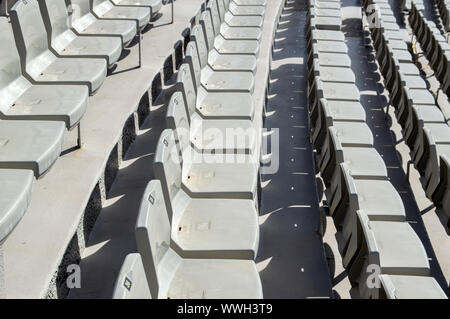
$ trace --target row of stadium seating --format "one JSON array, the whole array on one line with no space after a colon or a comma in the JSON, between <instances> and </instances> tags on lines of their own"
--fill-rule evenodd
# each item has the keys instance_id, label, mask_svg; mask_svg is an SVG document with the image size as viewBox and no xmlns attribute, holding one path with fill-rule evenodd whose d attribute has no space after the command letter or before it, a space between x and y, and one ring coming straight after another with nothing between
<instances>
[{"instance_id":1,"label":"row of stadium seating","mask_svg":"<svg viewBox=\"0 0 450 319\"><path fill-rule=\"evenodd\" d=\"M439 121L431 121L424 118L420 119L418 129L423 131L423 140L424 154L418 163L417 168L424 178L424 187L427 197L434 202L435 205L442 208L449 218L450 216L450 131L447 124L443 124L442 119L447 122L444 115L439 115ZM450 66L449 62L450 56L450 47L445 38L433 22L426 19L422 14L423 6L422 1L412 1L408 18L410 25L419 44L429 62L429 64L434 71L434 75L439 81L442 90L448 96L450 93ZM435 127L439 124L439 131ZM447 227L450 229L450 220Z\"/></svg>"},{"instance_id":2,"label":"row of stadium seating","mask_svg":"<svg viewBox=\"0 0 450 319\"><path fill-rule=\"evenodd\" d=\"M166 116L167 128L160 136L153 165L156 179L149 183L142 198L136 229L136 238L138 253L128 254L116 282L113 298L262 298L262 287L254 260L258 251L259 239L258 206L259 162L259 128L254 120L255 108L253 99L256 65L265 13L266 0L210 0L197 25L193 27L184 62L178 70L176 88L169 101Z\"/></svg>"},{"instance_id":3,"label":"row of stadium seating","mask_svg":"<svg viewBox=\"0 0 450 319\"><path fill-rule=\"evenodd\" d=\"M430 267L425 249L420 239L406 220L403 202L399 194L390 181L384 160L374 147L374 137L366 122L365 110L360 103L360 93L355 83L355 74L353 73L344 34L338 30L340 15L339 1L326 1L316 0L310 2L308 33L308 87L311 139L318 156L319 170L326 188L325 193L330 214L342 239L340 252L351 283L356 286L361 298L447 298L434 278L430 276ZM377 56L381 61L389 61L388 57L408 61L412 60L406 48L406 44L400 39L392 39L382 52L392 51L387 57ZM326 17L337 21L331 26L316 23L319 4L323 10L327 9ZM387 36L386 32L399 33L394 27L390 29L373 29L382 37ZM420 291L413 289L418 286L423 287ZM387 20L395 21L392 15ZM380 40L377 44L385 43Z\"/></svg>"}]
</instances>

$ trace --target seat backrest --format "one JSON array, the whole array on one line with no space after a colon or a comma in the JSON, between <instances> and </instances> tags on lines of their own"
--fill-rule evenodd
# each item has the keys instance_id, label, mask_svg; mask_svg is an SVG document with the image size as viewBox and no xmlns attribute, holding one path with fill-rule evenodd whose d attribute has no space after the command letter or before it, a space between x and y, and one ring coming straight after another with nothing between
<instances>
[{"instance_id":1,"label":"seat backrest","mask_svg":"<svg viewBox=\"0 0 450 319\"><path fill-rule=\"evenodd\" d=\"M173 130L167 129L161 133L158 143L153 166L156 178L160 180L163 194L164 194L165 204L169 214L170 222L172 219L173 212L172 205L172 201L181 188L181 181L182 175L180 157Z\"/></svg>"},{"instance_id":2,"label":"seat backrest","mask_svg":"<svg viewBox=\"0 0 450 319\"><path fill-rule=\"evenodd\" d=\"M151 180L147 186L144 193L139 210L135 231L137 247L138 251L141 255L151 296L157 298L161 283L158 279L158 271L162 260L170 248L171 227L160 182L159 180Z\"/></svg>"},{"instance_id":3,"label":"seat backrest","mask_svg":"<svg viewBox=\"0 0 450 319\"><path fill-rule=\"evenodd\" d=\"M211 11L209 10L205 10L201 15L200 20L200 24L202 25L204 33L206 38L206 42L208 47L208 51L210 51L214 49L214 45L215 39L214 29L211 17Z\"/></svg>"},{"instance_id":4,"label":"seat backrest","mask_svg":"<svg viewBox=\"0 0 450 319\"><path fill-rule=\"evenodd\" d=\"M21 76L21 72L20 57L17 50L13 32L10 23L6 17L0 17L0 88L0 104L4 104L8 98L4 95L8 93L4 89Z\"/></svg>"},{"instance_id":5,"label":"seat backrest","mask_svg":"<svg viewBox=\"0 0 450 319\"><path fill-rule=\"evenodd\" d=\"M371 229L369 217L367 215L363 210L357 210L356 214L357 216L356 230L358 234L351 234L357 236L358 240L361 244L360 246L363 251L367 252L368 257L366 261L366 265L380 265L379 249L377 243L376 238L372 229ZM366 272L364 268L362 272Z\"/></svg>"},{"instance_id":6,"label":"seat backrest","mask_svg":"<svg viewBox=\"0 0 450 319\"><path fill-rule=\"evenodd\" d=\"M119 273L114 289L112 299L148 299L152 298L141 257L139 253L131 253L126 256Z\"/></svg>"},{"instance_id":7,"label":"seat backrest","mask_svg":"<svg viewBox=\"0 0 450 319\"><path fill-rule=\"evenodd\" d=\"M55 39L59 38L58 37L65 33L68 33L74 36L73 32L70 29L70 25L69 12L65 0L42 0L40 4L42 15L48 32L51 45L55 46L64 45ZM60 50L64 49L64 47L59 47L56 49Z\"/></svg>"},{"instance_id":8,"label":"seat backrest","mask_svg":"<svg viewBox=\"0 0 450 319\"><path fill-rule=\"evenodd\" d=\"M207 6L207 10L209 10L211 14L212 23L214 28L214 33L216 37L219 34L221 25L221 20L219 14L218 8L217 6L217 2L213 0L214 1L209 1L208 5Z\"/></svg>"},{"instance_id":9,"label":"seat backrest","mask_svg":"<svg viewBox=\"0 0 450 319\"><path fill-rule=\"evenodd\" d=\"M340 187L337 188L338 193L335 198L342 198L342 202L340 203L344 208L346 212L354 215L359 208L358 195L354 181L349 168L346 163L339 163L339 174L341 178L340 183ZM334 211L334 209L340 204L336 201L333 201L332 206L331 204L330 210Z\"/></svg>"},{"instance_id":10,"label":"seat backrest","mask_svg":"<svg viewBox=\"0 0 450 319\"><path fill-rule=\"evenodd\" d=\"M204 68L208 63L208 53L209 53L206 42L202 26L198 24L192 29L191 33L191 37L192 41L195 41L197 48L197 52L199 59L200 64L200 68Z\"/></svg>"},{"instance_id":11,"label":"seat backrest","mask_svg":"<svg viewBox=\"0 0 450 319\"><path fill-rule=\"evenodd\" d=\"M181 91L177 91L172 94L168 107L166 116L167 126L168 128L173 130L174 132L175 139L179 147L179 150L181 154L189 147L190 143L190 127L187 110L184 101L183 95Z\"/></svg>"},{"instance_id":12,"label":"seat backrest","mask_svg":"<svg viewBox=\"0 0 450 319\"><path fill-rule=\"evenodd\" d=\"M187 108L189 123L190 121L190 117L195 113L197 100L197 92L196 88L194 84L193 78L189 64L184 63L180 66L177 77L177 82L181 89L184 99L184 103Z\"/></svg>"},{"instance_id":13,"label":"seat backrest","mask_svg":"<svg viewBox=\"0 0 450 319\"><path fill-rule=\"evenodd\" d=\"M26 1L20 1L16 3L10 11L12 23L16 39L18 49L21 56L22 68L27 66L29 63L42 54L48 52L48 42L47 33L41 14L38 2L37 0L30 0ZM26 69L33 74L33 70Z\"/></svg>"},{"instance_id":14,"label":"seat backrest","mask_svg":"<svg viewBox=\"0 0 450 319\"><path fill-rule=\"evenodd\" d=\"M200 60L198 54L196 42L192 41L190 42L189 42L186 48L186 54L185 61L190 65L191 71L193 75L195 88L198 88L201 84L200 79L201 81L201 75Z\"/></svg>"}]
</instances>

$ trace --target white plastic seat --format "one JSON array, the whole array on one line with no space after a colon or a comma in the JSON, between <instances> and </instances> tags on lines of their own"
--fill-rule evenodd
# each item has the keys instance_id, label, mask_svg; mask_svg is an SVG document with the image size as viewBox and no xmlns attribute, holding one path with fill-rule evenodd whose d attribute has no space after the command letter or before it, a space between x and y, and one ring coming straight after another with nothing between
<instances>
[{"instance_id":1,"label":"white plastic seat","mask_svg":"<svg viewBox=\"0 0 450 319\"><path fill-rule=\"evenodd\" d=\"M108 19L129 20L133 20L137 21L139 28L143 29L149 24L151 16L150 15L151 11L149 7L131 6L119 6L115 5L109 0L91 0L92 6L91 8L93 13L99 17L100 19L104 18Z\"/></svg>"},{"instance_id":2,"label":"white plastic seat","mask_svg":"<svg viewBox=\"0 0 450 319\"><path fill-rule=\"evenodd\" d=\"M118 6L131 6L142 7L146 7L150 8L151 16L151 18L155 18L162 7L162 0L112 0L113 3Z\"/></svg>"},{"instance_id":3,"label":"white plastic seat","mask_svg":"<svg viewBox=\"0 0 450 319\"><path fill-rule=\"evenodd\" d=\"M426 299L448 299L445 293L433 277L419 276L391 275L380 275L379 278L381 285L380 289L375 291L372 295L372 299Z\"/></svg>"},{"instance_id":4,"label":"white plastic seat","mask_svg":"<svg viewBox=\"0 0 450 319\"><path fill-rule=\"evenodd\" d=\"M151 294L154 298L169 299L212 298L218 299L237 298L262 298L262 287L255 263L251 260L221 259L200 259L192 258L184 259L172 248L171 235L171 226L162 193L160 180L152 180L146 188L144 200L141 204L140 211L136 227L136 240L139 253L141 254ZM215 222L204 221L194 227L207 230L209 226L215 228ZM230 237L227 237L216 244L225 248ZM214 217L214 209L212 209L208 217ZM212 245L207 241L201 241L205 245ZM239 219L235 222L238 226ZM209 205L211 209L215 205Z\"/></svg>"},{"instance_id":5,"label":"white plastic seat","mask_svg":"<svg viewBox=\"0 0 450 319\"><path fill-rule=\"evenodd\" d=\"M106 60L102 59L80 58L58 58L49 50L48 43L47 34L37 1L21 1L16 3L10 11L13 28L19 53L21 57L22 70L31 80L37 84L47 84L84 85L88 86L91 94L99 88L105 79L107 71L107 65Z\"/></svg>"},{"instance_id":6,"label":"white plastic seat","mask_svg":"<svg viewBox=\"0 0 450 319\"><path fill-rule=\"evenodd\" d=\"M186 56L195 74L200 74L200 82L205 90L209 92L219 92L223 91L228 92L245 92L252 93L254 89L254 77L252 72L248 71L242 71L240 72L229 70L214 71L208 64L208 51L201 26L197 24L193 29L191 34L194 41L191 41L186 48Z\"/></svg>"},{"instance_id":7,"label":"white plastic seat","mask_svg":"<svg viewBox=\"0 0 450 319\"><path fill-rule=\"evenodd\" d=\"M60 122L40 121L10 121L0 120L0 168L21 169L32 169L36 177L38 177L48 170L60 155L62 148L65 129L64 123Z\"/></svg>"},{"instance_id":8,"label":"white plastic seat","mask_svg":"<svg viewBox=\"0 0 450 319\"><path fill-rule=\"evenodd\" d=\"M210 11L215 30L219 30L222 35L227 39L238 39L243 40L245 39L260 40L262 35L261 30L263 22L263 16L257 16L253 15L247 16L235 16L231 13L227 11L223 0L212 0L207 5L207 10Z\"/></svg>"},{"instance_id":9,"label":"white plastic seat","mask_svg":"<svg viewBox=\"0 0 450 319\"><path fill-rule=\"evenodd\" d=\"M51 85L32 85L22 74L20 59L16 46L12 29L6 17L0 17L0 36L2 45L0 51L1 56L0 63L1 76L0 77L0 118L15 120L51 120L64 122L69 130L79 123L86 110L89 92L87 86Z\"/></svg>"},{"instance_id":10,"label":"white plastic seat","mask_svg":"<svg viewBox=\"0 0 450 319\"><path fill-rule=\"evenodd\" d=\"M135 21L127 20L101 20L94 15L91 11L90 4L90 0L70 0L70 7L73 11L71 15L72 19L70 22L71 26L76 32L78 34L90 36L112 36L119 37L122 41L122 46L125 47L129 45L135 37L137 33L137 25Z\"/></svg>"},{"instance_id":11,"label":"white plastic seat","mask_svg":"<svg viewBox=\"0 0 450 319\"><path fill-rule=\"evenodd\" d=\"M2 190L0 194L0 242L3 241L19 222L25 213L31 200L34 178L33 170L9 169L0 169L0 189Z\"/></svg>"},{"instance_id":12,"label":"white plastic seat","mask_svg":"<svg viewBox=\"0 0 450 319\"><path fill-rule=\"evenodd\" d=\"M224 2L229 2L229 6L228 9L233 15L238 16L250 16L248 15L264 16L265 14L265 7L263 6L241 6L237 5L234 1L226 1Z\"/></svg>"},{"instance_id":13,"label":"white plastic seat","mask_svg":"<svg viewBox=\"0 0 450 319\"><path fill-rule=\"evenodd\" d=\"M182 257L197 258L221 258L254 259L257 253L259 237L258 214L253 200L239 196L236 182L233 189L233 180L220 175L220 170L240 166L233 163L213 163L208 166L216 165L215 171L219 172L218 176L205 176L205 188L210 186L211 196L202 196L192 197L185 184L186 180L183 175L192 173L192 166L186 163L187 157L183 156L182 168L177 160L178 150L172 130L165 130L160 138L154 163L155 175L161 182L162 188L172 226L172 241L173 247ZM214 188L214 183L219 186L220 182L227 185L220 190ZM209 165L201 159L195 165ZM234 193L224 191L228 186ZM193 180L193 184L198 184L201 180ZM148 198L144 195L144 204ZM238 178L242 180L246 178Z\"/></svg>"},{"instance_id":14,"label":"white plastic seat","mask_svg":"<svg viewBox=\"0 0 450 319\"><path fill-rule=\"evenodd\" d=\"M226 155L219 152L216 154L204 154L198 153L195 149L195 143L192 142L192 136L198 134L190 128L185 106L180 92L175 92L170 101L167 114L167 126L176 131L176 137L183 159L183 168L182 181L186 191L193 197L207 197L238 198L255 199L257 196L257 167L258 161L249 155L231 153Z\"/></svg>"},{"instance_id":15,"label":"white plastic seat","mask_svg":"<svg viewBox=\"0 0 450 319\"><path fill-rule=\"evenodd\" d=\"M122 265L114 287L112 299L150 299L152 298L141 257L139 253L132 253L127 255Z\"/></svg>"},{"instance_id":16,"label":"white plastic seat","mask_svg":"<svg viewBox=\"0 0 450 319\"><path fill-rule=\"evenodd\" d=\"M71 29L68 22L70 18L68 10L65 0L45 0L40 3L41 10L43 18L49 37L49 45L59 56L70 57L95 58L105 58L109 67L110 67L118 61L122 50L122 40L118 37L107 37L79 36Z\"/></svg>"}]
</instances>

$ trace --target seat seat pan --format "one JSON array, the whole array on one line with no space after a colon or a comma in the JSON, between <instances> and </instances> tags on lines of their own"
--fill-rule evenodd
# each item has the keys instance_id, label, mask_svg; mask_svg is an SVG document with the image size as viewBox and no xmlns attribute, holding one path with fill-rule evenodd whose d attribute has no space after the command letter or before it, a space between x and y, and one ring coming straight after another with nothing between
<instances>
[{"instance_id":1,"label":"seat seat pan","mask_svg":"<svg viewBox=\"0 0 450 319\"><path fill-rule=\"evenodd\" d=\"M254 105L252 97L249 93L240 93L218 92L210 92L202 97L199 96L197 100L197 111L204 117L210 119L237 119L250 120L253 118L254 110Z\"/></svg>"},{"instance_id":2,"label":"seat seat pan","mask_svg":"<svg viewBox=\"0 0 450 319\"><path fill-rule=\"evenodd\" d=\"M209 53L208 59L208 63L213 70L218 71L249 71L255 74L256 70L257 61L255 57L250 55L221 55L214 50Z\"/></svg>"},{"instance_id":3,"label":"seat seat pan","mask_svg":"<svg viewBox=\"0 0 450 319\"><path fill-rule=\"evenodd\" d=\"M372 147L374 142L373 134L369 128L366 123L354 122L334 122L333 126L336 130L336 134L340 142L343 147Z\"/></svg>"},{"instance_id":4,"label":"seat seat pan","mask_svg":"<svg viewBox=\"0 0 450 319\"><path fill-rule=\"evenodd\" d=\"M401 75L401 78L403 82L404 80L406 87L408 87L410 89L427 89L427 86L425 82L420 76L412 75Z\"/></svg>"},{"instance_id":5,"label":"seat seat pan","mask_svg":"<svg viewBox=\"0 0 450 319\"><path fill-rule=\"evenodd\" d=\"M424 126L425 128L429 129L435 143L450 143L450 127L445 123L425 123Z\"/></svg>"},{"instance_id":6,"label":"seat seat pan","mask_svg":"<svg viewBox=\"0 0 450 319\"><path fill-rule=\"evenodd\" d=\"M263 6L239 6L235 4L235 3L231 1L230 3L229 10L233 15L238 16L251 16L249 15L263 16L265 13L265 7Z\"/></svg>"},{"instance_id":7,"label":"seat seat pan","mask_svg":"<svg viewBox=\"0 0 450 319\"><path fill-rule=\"evenodd\" d=\"M345 101L329 100L327 102L329 110L333 120L338 121L352 121L365 122L366 118L366 114L364 109L360 103L351 101Z\"/></svg>"},{"instance_id":8,"label":"seat seat pan","mask_svg":"<svg viewBox=\"0 0 450 319\"><path fill-rule=\"evenodd\" d=\"M260 28L258 27L237 27L233 26L231 27L223 24L222 23L220 32L223 37L228 40L255 40L260 41L262 36L262 32Z\"/></svg>"},{"instance_id":9,"label":"seat seat pan","mask_svg":"<svg viewBox=\"0 0 450 319\"><path fill-rule=\"evenodd\" d=\"M352 177L357 178L364 179L387 179L388 174L386 166L382 158L377 151L373 148L349 147L344 147L344 161L348 166L350 170Z\"/></svg>"},{"instance_id":10,"label":"seat seat pan","mask_svg":"<svg viewBox=\"0 0 450 319\"><path fill-rule=\"evenodd\" d=\"M381 270L383 274L425 276L429 275L430 268L427 255L421 241L415 232L408 223L402 222L370 221L370 226L375 236L379 252Z\"/></svg>"},{"instance_id":11,"label":"seat seat pan","mask_svg":"<svg viewBox=\"0 0 450 319\"><path fill-rule=\"evenodd\" d=\"M119 58L122 51L122 43L120 39L111 37L109 38L104 37L78 36L62 50L58 50L59 54L64 56L69 55L75 55L100 56L107 56L109 66L117 62Z\"/></svg>"},{"instance_id":12,"label":"seat seat pan","mask_svg":"<svg viewBox=\"0 0 450 319\"><path fill-rule=\"evenodd\" d=\"M167 295L160 298L183 299L249 299L262 299L262 290L260 278L254 262L247 260L207 259L183 259L176 270L167 291Z\"/></svg>"},{"instance_id":13,"label":"seat seat pan","mask_svg":"<svg viewBox=\"0 0 450 319\"><path fill-rule=\"evenodd\" d=\"M320 40L331 41L340 42L344 42L345 38L344 34L340 31L324 30L313 30L313 34L315 39Z\"/></svg>"},{"instance_id":14,"label":"seat seat pan","mask_svg":"<svg viewBox=\"0 0 450 319\"><path fill-rule=\"evenodd\" d=\"M443 114L439 108L435 106L431 105L414 105L413 107L416 109L421 119L426 123L441 123L445 122L445 119Z\"/></svg>"},{"instance_id":15,"label":"seat seat pan","mask_svg":"<svg viewBox=\"0 0 450 319\"><path fill-rule=\"evenodd\" d=\"M330 53L342 53L346 54L348 53L348 49L345 43L346 42L335 41L319 40L317 43L317 47L319 51L319 56L321 52Z\"/></svg>"},{"instance_id":16,"label":"seat seat pan","mask_svg":"<svg viewBox=\"0 0 450 319\"><path fill-rule=\"evenodd\" d=\"M445 293L433 277L419 276L389 275L384 274L380 276L380 281L389 299L448 299Z\"/></svg>"},{"instance_id":17,"label":"seat seat pan","mask_svg":"<svg viewBox=\"0 0 450 319\"><path fill-rule=\"evenodd\" d=\"M324 82L323 83L323 97L329 100L337 100L356 101L360 101L360 93L358 89L354 84L350 83L325 82Z\"/></svg>"},{"instance_id":18,"label":"seat seat pan","mask_svg":"<svg viewBox=\"0 0 450 319\"><path fill-rule=\"evenodd\" d=\"M236 5L241 6L264 6L267 4L267 0L233 0Z\"/></svg>"},{"instance_id":19,"label":"seat seat pan","mask_svg":"<svg viewBox=\"0 0 450 319\"><path fill-rule=\"evenodd\" d=\"M252 201L248 200L244 200L222 199L218 200L212 199L192 199L182 213L182 216L172 228L172 235L171 239L177 244L182 251L178 252L182 257L189 258L215 258L238 259L246 259L253 260L256 256L258 248L259 238L259 232L258 215Z\"/></svg>"},{"instance_id":20,"label":"seat seat pan","mask_svg":"<svg viewBox=\"0 0 450 319\"><path fill-rule=\"evenodd\" d=\"M355 82L355 76L353 72L350 68L334 67L323 66L319 66L320 79L324 82L331 82L350 83L354 84Z\"/></svg>"},{"instance_id":21,"label":"seat seat pan","mask_svg":"<svg viewBox=\"0 0 450 319\"><path fill-rule=\"evenodd\" d=\"M22 119L27 120L31 119L38 120L43 120L64 121L67 129L71 128L80 121L86 110L89 93L87 86L45 85L36 85L31 87L20 96L15 103L4 115L10 119Z\"/></svg>"},{"instance_id":22,"label":"seat seat pan","mask_svg":"<svg viewBox=\"0 0 450 319\"><path fill-rule=\"evenodd\" d=\"M259 51L259 42L256 40L225 40L224 38L216 37L215 42L215 49L221 54L245 54L252 55L256 56Z\"/></svg>"},{"instance_id":23,"label":"seat seat pan","mask_svg":"<svg viewBox=\"0 0 450 319\"><path fill-rule=\"evenodd\" d=\"M229 26L234 27L254 27L261 28L263 24L264 19L260 16L236 16L232 15L229 11L225 15L225 21Z\"/></svg>"},{"instance_id":24,"label":"seat seat pan","mask_svg":"<svg viewBox=\"0 0 450 319\"><path fill-rule=\"evenodd\" d=\"M254 75L250 72L235 72L231 71L223 72L220 71L216 72L207 67L207 68L202 70L201 79L202 84L205 89L210 92L223 92L221 91L230 92L245 92L252 93L254 89Z\"/></svg>"},{"instance_id":25,"label":"seat seat pan","mask_svg":"<svg viewBox=\"0 0 450 319\"><path fill-rule=\"evenodd\" d=\"M186 161L183 163L182 182L184 187L191 197L202 198L233 198L248 199L252 200L256 196L257 180L257 172L256 163L252 163L250 155L236 155L242 157L242 163L238 162L239 161L234 154L229 154L229 162L221 155L210 155L212 164L203 160L192 163ZM217 158L217 162L214 162L214 158Z\"/></svg>"},{"instance_id":26,"label":"seat seat pan","mask_svg":"<svg viewBox=\"0 0 450 319\"><path fill-rule=\"evenodd\" d=\"M46 68L42 72L42 73L35 78L36 81L41 82L49 82L73 84L84 84L90 86L90 92L95 92L101 85L106 77L107 69L106 61L103 59L94 59L62 58L58 58Z\"/></svg>"},{"instance_id":27,"label":"seat seat pan","mask_svg":"<svg viewBox=\"0 0 450 319\"><path fill-rule=\"evenodd\" d=\"M193 144L194 148L201 152L209 152L214 151L217 153L233 153L236 151L239 153L251 154L255 151L256 143L256 135L251 121L245 120L214 120L202 120L201 123L192 124L191 129L191 143ZM239 137L240 142L235 142L236 136ZM235 138L229 135L234 134ZM227 143L231 140L231 144Z\"/></svg>"},{"instance_id":28,"label":"seat seat pan","mask_svg":"<svg viewBox=\"0 0 450 319\"><path fill-rule=\"evenodd\" d=\"M420 75L419 70L413 63L399 63L399 71L404 75L415 75L419 76Z\"/></svg>"},{"instance_id":29,"label":"seat seat pan","mask_svg":"<svg viewBox=\"0 0 450 319\"><path fill-rule=\"evenodd\" d=\"M34 171L35 176L40 176L54 163L59 156L62 149L65 126L63 122L39 121L10 121L0 120L0 168L23 169L30 169Z\"/></svg>"},{"instance_id":30,"label":"seat seat pan","mask_svg":"<svg viewBox=\"0 0 450 319\"><path fill-rule=\"evenodd\" d=\"M116 19L128 19L137 20L141 29L145 27L149 23L151 18L150 15L150 9L145 7L135 7L115 6L110 9L100 16L101 18ZM95 12L95 7L94 10Z\"/></svg>"},{"instance_id":31,"label":"seat seat pan","mask_svg":"<svg viewBox=\"0 0 450 319\"><path fill-rule=\"evenodd\" d=\"M28 207L31 197L34 179L33 170L5 169L0 169L0 188L2 191L0 195L0 242L5 239L8 234L10 233L20 220L26 211Z\"/></svg>"},{"instance_id":32,"label":"seat seat pan","mask_svg":"<svg viewBox=\"0 0 450 319\"><path fill-rule=\"evenodd\" d=\"M116 35L121 37L123 46L127 46L133 39L136 35L136 23L132 21L124 20L117 20L113 21L107 20L96 20L91 24L82 30L78 30L81 34L86 35Z\"/></svg>"}]
</instances>

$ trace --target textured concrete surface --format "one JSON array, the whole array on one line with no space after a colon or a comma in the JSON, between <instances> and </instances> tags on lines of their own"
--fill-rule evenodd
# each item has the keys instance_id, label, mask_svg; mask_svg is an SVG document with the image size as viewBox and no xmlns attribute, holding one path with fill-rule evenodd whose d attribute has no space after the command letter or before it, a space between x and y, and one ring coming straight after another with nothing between
<instances>
[{"instance_id":1,"label":"textured concrete surface","mask_svg":"<svg viewBox=\"0 0 450 319\"><path fill-rule=\"evenodd\" d=\"M315 178L311 145L309 141L307 103L305 94L306 80L306 10L305 1L287 1L278 26L275 36L265 128L269 131L279 129L279 170L274 174L263 174L262 179L262 192L260 214L260 247L256 261L262 282L264 298L329 298L332 294L330 280L321 236L317 232L319 217L319 210L315 184ZM277 155L276 145L272 141L271 150L273 157Z\"/></svg>"}]
</instances>

